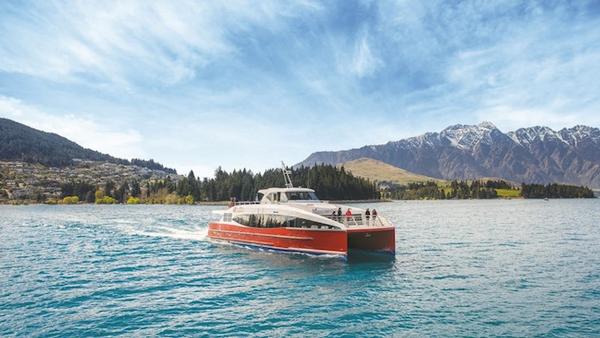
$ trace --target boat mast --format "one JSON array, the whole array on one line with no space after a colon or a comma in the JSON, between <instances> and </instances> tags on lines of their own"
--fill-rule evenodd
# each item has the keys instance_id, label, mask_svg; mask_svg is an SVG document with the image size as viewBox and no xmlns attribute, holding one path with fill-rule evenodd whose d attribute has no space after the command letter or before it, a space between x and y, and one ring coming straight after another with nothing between
<instances>
[{"instance_id":1,"label":"boat mast","mask_svg":"<svg viewBox=\"0 0 600 338\"><path fill-rule=\"evenodd\" d=\"M285 183L285 187L288 188L293 188L293 186L291 178L291 170L288 170L284 162L282 160L282 170L284 177Z\"/></svg>"}]
</instances>

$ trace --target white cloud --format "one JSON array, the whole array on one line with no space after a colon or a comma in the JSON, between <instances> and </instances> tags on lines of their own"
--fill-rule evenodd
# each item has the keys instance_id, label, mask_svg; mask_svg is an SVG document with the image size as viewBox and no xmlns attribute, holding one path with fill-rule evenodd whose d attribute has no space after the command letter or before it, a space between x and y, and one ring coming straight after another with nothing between
<instances>
[{"instance_id":1,"label":"white cloud","mask_svg":"<svg viewBox=\"0 0 600 338\"><path fill-rule=\"evenodd\" d=\"M533 124L545 124L555 128L581 123L597 125L600 87L597 19L548 5L544 7L506 2L463 2L450 6L442 1L359 2L341 6L334 2L313 3L268 1L127 1L115 2L36 2L0 11L0 84L4 95L21 98L24 102L3 107L17 120L33 115L26 108L44 112L41 118L27 120L41 129L52 129L90 147L109 152L152 157L185 173L192 167L200 175L210 174L219 163L226 169L249 167L255 170L278 165L278 160L299 161L313 151L344 148L379 143L446 127L450 124L490 120L505 130ZM90 137L76 133L82 129L98 130L94 137L117 132L106 142L88 144ZM127 151L126 142L139 145Z\"/></svg>"},{"instance_id":2,"label":"white cloud","mask_svg":"<svg viewBox=\"0 0 600 338\"><path fill-rule=\"evenodd\" d=\"M236 53L236 46L229 38L253 25L276 30L279 21L305 10L315 11L319 8L309 3L286 3L271 1L257 3L244 1L211 2L183 1L118 1L112 2L98 1L38 3L20 8L16 15L1 18L0 24L0 71L28 74L60 82L84 80L92 77L94 84L102 82L125 87L136 85L169 85L192 78L205 66L216 59L226 57Z\"/></svg>"},{"instance_id":3,"label":"white cloud","mask_svg":"<svg viewBox=\"0 0 600 338\"><path fill-rule=\"evenodd\" d=\"M353 57L351 67L351 71L359 77L369 76L375 72L379 68L383 65L383 61L377 58L371 50L366 34L365 34L357 40L354 49Z\"/></svg>"},{"instance_id":4,"label":"white cloud","mask_svg":"<svg viewBox=\"0 0 600 338\"><path fill-rule=\"evenodd\" d=\"M123 130L108 129L94 119L77 114L54 115L43 111L34 106L26 104L15 98L0 96L0 116L11 119L36 129L57 134L67 138L85 147L118 157L127 158L134 158L145 157L141 146L143 140L142 136L137 130L130 128Z\"/></svg>"},{"instance_id":5,"label":"white cloud","mask_svg":"<svg viewBox=\"0 0 600 338\"><path fill-rule=\"evenodd\" d=\"M600 102L597 94L600 90L600 83L596 80L600 71L600 52L597 47L598 31L580 23L576 24L566 23L558 10L550 15L538 15L539 10L525 24L514 19L494 43L463 49L448 60L448 66L445 73L446 80L456 88L450 94L454 100L451 104L462 104L467 112L473 112L473 117L482 120L490 120L506 128L511 129L533 125L543 125L555 128L569 127L578 124L598 125L600 117L597 113Z\"/></svg>"},{"instance_id":6,"label":"white cloud","mask_svg":"<svg viewBox=\"0 0 600 338\"><path fill-rule=\"evenodd\" d=\"M509 131L524 127L537 126L547 126L557 130L566 127L571 127L580 124L595 126L600 125L600 116L593 114L571 113L554 110L551 105L542 109L505 106L497 106L477 112L476 115L479 121L491 121L504 131Z\"/></svg>"}]
</instances>

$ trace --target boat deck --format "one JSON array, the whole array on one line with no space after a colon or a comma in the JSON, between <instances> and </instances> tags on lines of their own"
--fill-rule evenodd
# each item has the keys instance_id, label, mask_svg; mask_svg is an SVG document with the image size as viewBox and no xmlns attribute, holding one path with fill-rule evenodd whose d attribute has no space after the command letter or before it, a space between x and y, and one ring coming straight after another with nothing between
<instances>
[{"instance_id":1,"label":"boat deck","mask_svg":"<svg viewBox=\"0 0 600 338\"><path fill-rule=\"evenodd\" d=\"M364 228L387 227L393 227L393 225L383 217L379 216L375 217L371 216L367 218L364 214L356 214L358 215L346 216L323 215L319 215L335 221L344 225L349 228Z\"/></svg>"},{"instance_id":2,"label":"boat deck","mask_svg":"<svg viewBox=\"0 0 600 338\"><path fill-rule=\"evenodd\" d=\"M342 215L340 216L332 214L323 214L322 211L317 213L315 208L311 213L332 220L343 225L349 229L370 229L379 227L384 228L394 227L394 225L382 216L365 215L364 210L363 212L355 213L350 216ZM263 204L259 201L235 201L234 204L230 204L230 207L237 206L245 206L258 205ZM316 225L311 228L320 228ZM310 208L300 208L306 210Z\"/></svg>"}]
</instances>

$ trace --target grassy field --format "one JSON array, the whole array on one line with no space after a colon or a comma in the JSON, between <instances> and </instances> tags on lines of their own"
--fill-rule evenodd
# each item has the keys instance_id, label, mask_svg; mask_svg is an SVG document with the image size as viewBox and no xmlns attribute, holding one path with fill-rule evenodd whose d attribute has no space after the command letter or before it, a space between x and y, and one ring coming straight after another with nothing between
<instances>
[{"instance_id":1,"label":"grassy field","mask_svg":"<svg viewBox=\"0 0 600 338\"><path fill-rule=\"evenodd\" d=\"M521 192L520 190L508 189L496 189L496 191L498 195L498 197L503 198L517 198L521 197Z\"/></svg>"},{"instance_id":2,"label":"grassy field","mask_svg":"<svg viewBox=\"0 0 600 338\"><path fill-rule=\"evenodd\" d=\"M446 184L445 180L438 179L413 173L409 171L399 168L377 160L365 158L355 160L346 162L341 165L348 171L350 171L353 175L367 178L374 181L383 182L391 182L404 185L409 183L433 181L442 184Z\"/></svg>"}]
</instances>

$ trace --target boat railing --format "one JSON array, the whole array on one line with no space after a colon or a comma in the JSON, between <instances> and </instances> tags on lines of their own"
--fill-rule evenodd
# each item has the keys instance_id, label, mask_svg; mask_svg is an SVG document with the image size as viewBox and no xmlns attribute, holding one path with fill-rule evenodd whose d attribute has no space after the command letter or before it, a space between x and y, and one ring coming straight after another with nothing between
<instances>
[{"instance_id":1,"label":"boat railing","mask_svg":"<svg viewBox=\"0 0 600 338\"><path fill-rule=\"evenodd\" d=\"M354 214L350 216L342 215L343 216L332 215L324 215L322 216L337 222L345 225L349 227L356 227L371 226L375 227L390 226L390 223L384 218L380 216L367 216L363 214Z\"/></svg>"},{"instance_id":2,"label":"boat railing","mask_svg":"<svg viewBox=\"0 0 600 338\"><path fill-rule=\"evenodd\" d=\"M233 206L244 205L253 205L260 204L260 201L237 201L233 203Z\"/></svg>"}]
</instances>

